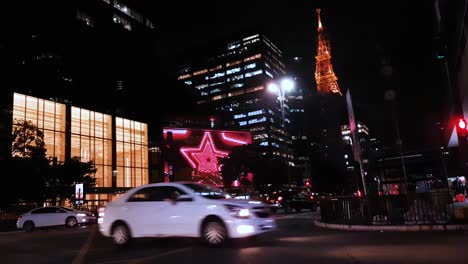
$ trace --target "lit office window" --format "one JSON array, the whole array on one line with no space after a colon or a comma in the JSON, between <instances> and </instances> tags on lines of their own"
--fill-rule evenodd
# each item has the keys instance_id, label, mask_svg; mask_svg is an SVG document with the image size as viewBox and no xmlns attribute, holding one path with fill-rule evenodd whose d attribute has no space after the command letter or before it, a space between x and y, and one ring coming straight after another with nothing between
<instances>
[{"instance_id":1,"label":"lit office window","mask_svg":"<svg viewBox=\"0 0 468 264\"><path fill-rule=\"evenodd\" d=\"M183 74L185 75L181 75L178 77L178 81L179 80L185 79L191 77L191 74Z\"/></svg>"},{"instance_id":2,"label":"lit office window","mask_svg":"<svg viewBox=\"0 0 468 264\"><path fill-rule=\"evenodd\" d=\"M227 67L239 64L243 61L239 60L236 60L238 61L234 61L232 62L226 63L226 67Z\"/></svg>"},{"instance_id":3,"label":"lit office window","mask_svg":"<svg viewBox=\"0 0 468 264\"><path fill-rule=\"evenodd\" d=\"M234 119L237 119L246 117L246 115L244 114L236 114L235 116L234 114Z\"/></svg>"},{"instance_id":4,"label":"lit office window","mask_svg":"<svg viewBox=\"0 0 468 264\"><path fill-rule=\"evenodd\" d=\"M193 73L193 77L194 76L202 74L206 73L209 71L206 69L202 69L204 70L200 70Z\"/></svg>"},{"instance_id":5,"label":"lit office window","mask_svg":"<svg viewBox=\"0 0 468 264\"><path fill-rule=\"evenodd\" d=\"M44 132L45 147L47 148L46 157L56 157L58 162L63 162L65 159L65 142L66 120L66 106L63 104L37 98L16 93L14 93L13 104L13 128L17 122L24 121L30 121L39 129Z\"/></svg>"},{"instance_id":6,"label":"lit office window","mask_svg":"<svg viewBox=\"0 0 468 264\"><path fill-rule=\"evenodd\" d=\"M148 133L147 124L117 117L116 119L116 146L117 168L117 187L133 187L142 185L148 183Z\"/></svg>"},{"instance_id":7,"label":"lit office window","mask_svg":"<svg viewBox=\"0 0 468 264\"><path fill-rule=\"evenodd\" d=\"M208 85L210 84L200 84L202 85L198 85L194 87L199 90L203 89L210 86Z\"/></svg>"},{"instance_id":8,"label":"lit office window","mask_svg":"<svg viewBox=\"0 0 468 264\"><path fill-rule=\"evenodd\" d=\"M246 65L245 64L244 69L251 69L256 67L256 63L251 63Z\"/></svg>"},{"instance_id":9,"label":"lit office window","mask_svg":"<svg viewBox=\"0 0 468 264\"><path fill-rule=\"evenodd\" d=\"M228 75L231 74L238 72L242 71L241 70L241 68L239 67L235 67L237 68L233 68L226 71L226 72Z\"/></svg>"},{"instance_id":10,"label":"lit office window","mask_svg":"<svg viewBox=\"0 0 468 264\"><path fill-rule=\"evenodd\" d=\"M254 55L250 57L245 58L244 61L245 62L257 59L261 57L261 54L257 54L255 55Z\"/></svg>"},{"instance_id":11,"label":"lit office window","mask_svg":"<svg viewBox=\"0 0 468 264\"><path fill-rule=\"evenodd\" d=\"M79 20L83 21L87 26L94 27L94 19L90 16L84 12L83 12L79 10L77 12L76 18Z\"/></svg>"},{"instance_id":12,"label":"lit office window","mask_svg":"<svg viewBox=\"0 0 468 264\"><path fill-rule=\"evenodd\" d=\"M71 157L80 157L82 162L93 161L97 170L95 174L96 182L96 187L112 187L112 116L76 107L71 107Z\"/></svg>"},{"instance_id":13,"label":"lit office window","mask_svg":"<svg viewBox=\"0 0 468 264\"><path fill-rule=\"evenodd\" d=\"M114 7L124 13L133 18L141 23L145 22L144 21L144 19L142 15L125 5L121 2L117 0L114 0Z\"/></svg>"},{"instance_id":14,"label":"lit office window","mask_svg":"<svg viewBox=\"0 0 468 264\"><path fill-rule=\"evenodd\" d=\"M121 26L130 31L132 30L132 27L130 21L114 13L113 18L114 23L121 25Z\"/></svg>"},{"instance_id":15,"label":"lit office window","mask_svg":"<svg viewBox=\"0 0 468 264\"><path fill-rule=\"evenodd\" d=\"M254 111L248 112L248 116L259 115L259 114L263 114L265 112L262 110L258 110Z\"/></svg>"},{"instance_id":16,"label":"lit office window","mask_svg":"<svg viewBox=\"0 0 468 264\"><path fill-rule=\"evenodd\" d=\"M261 70L256 70L256 71L245 73L245 78L249 78L249 77L261 74L263 71Z\"/></svg>"}]
</instances>

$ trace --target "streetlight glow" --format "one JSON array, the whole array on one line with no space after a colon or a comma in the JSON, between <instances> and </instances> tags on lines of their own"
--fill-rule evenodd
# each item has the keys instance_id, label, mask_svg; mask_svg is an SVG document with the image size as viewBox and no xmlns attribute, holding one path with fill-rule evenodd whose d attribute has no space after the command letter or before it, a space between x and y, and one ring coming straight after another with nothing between
<instances>
[{"instance_id":1,"label":"streetlight glow","mask_svg":"<svg viewBox=\"0 0 468 264\"><path fill-rule=\"evenodd\" d=\"M294 81L292 79L286 78L281 81L281 88L288 92L292 91L294 88Z\"/></svg>"},{"instance_id":2,"label":"streetlight glow","mask_svg":"<svg viewBox=\"0 0 468 264\"><path fill-rule=\"evenodd\" d=\"M281 127L283 131L283 135L282 136L284 141L283 143L283 147L286 157L286 162L288 182L289 186L291 186L291 177L289 159L288 148L286 145L288 140L287 139L288 135L286 127L285 107L286 93L290 92L294 89L295 83L293 79L289 78L284 78L277 82L272 82L268 84L267 88L269 92L276 94L280 104L281 114Z\"/></svg>"},{"instance_id":3,"label":"streetlight glow","mask_svg":"<svg viewBox=\"0 0 468 264\"><path fill-rule=\"evenodd\" d=\"M279 88L277 84L275 83L270 83L268 86L268 91L273 93L277 93L279 90Z\"/></svg>"}]
</instances>

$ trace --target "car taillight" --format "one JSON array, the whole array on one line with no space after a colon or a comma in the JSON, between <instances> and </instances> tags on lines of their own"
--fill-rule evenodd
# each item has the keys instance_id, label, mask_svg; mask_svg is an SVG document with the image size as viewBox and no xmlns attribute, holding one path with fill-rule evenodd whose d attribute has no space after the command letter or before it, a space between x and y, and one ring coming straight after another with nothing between
<instances>
[{"instance_id":1,"label":"car taillight","mask_svg":"<svg viewBox=\"0 0 468 264\"><path fill-rule=\"evenodd\" d=\"M314 196L310 196L310 200L314 200Z\"/></svg>"},{"instance_id":2,"label":"car taillight","mask_svg":"<svg viewBox=\"0 0 468 264\"><path fill-rule=\"evenodd\" d=\"M280 195L277 200L279 201L277 202L281 202L283 199Z\"/></svg>"}]
</instances>

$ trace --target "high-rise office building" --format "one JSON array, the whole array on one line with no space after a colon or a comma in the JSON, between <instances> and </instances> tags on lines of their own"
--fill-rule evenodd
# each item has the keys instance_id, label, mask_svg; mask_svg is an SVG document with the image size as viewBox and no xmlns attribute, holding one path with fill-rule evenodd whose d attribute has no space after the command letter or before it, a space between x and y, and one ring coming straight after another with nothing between
<instances>
[{"instance_id":1,"label":"high-rise office building","mask_svg":"<svg viewBox=\"0 0 468 264\"><path fill-rule=\"evenodd\" d=\"M271 155L272 159L278 159L288 164L288 167L294 165L293 160L291 134L290 107L289 100L285 93L284 86L280 86L281 78L285 77L285 66L282 51L263 34L251 34L224 44L218 51L214 51L210 56L198 61L191 62L189 66L181 67L178 78L182 82L190 89L195 89L198 93L198 103L208 109L207 115L213 115L222 128L228 129L250 131L253 139L253 144L257 145L261 154L266 155ZM272 83L276 83L280 89L273 93L269 91L268 86ZM283 183L291 179L288 171L288 175L278 175Z\"/></svg>"},{"instance_id":2,"label":"high-rise office building","mask_svg":"<svg viewBox=\"0 0 468 264\"><path fill-rule=\"evenodd\" d=\"M98 170L95 175L97 182L95 193L88 193L86 199L94 204L102 204L110 200L117 190L122 191L148 182L148 129L146 123L137 121L144 118L133 114L140 111L124 112L127 103L140 98L129 93L130 88L136 88L151 77L151 58L153 23L145 15L145 9L141 2L120 0L74 0L66 1L53 0L49 1L7 1L4 5L6 12L2 17L0 42L1 68L0 83L2 88L0 92L0 159L8 159L11 155L11 139L12 129L18 120L30 121L43 131L48 155L59 163L76 156L85 162L93 160Z\"/></svg>"},{"instance_id":3,"label":"high-rise office building","mask_svg":"<svg viewBox=\"0 0 468 264\"><path fill-rule=\"evenodd\" d=\"M66 1L52 0L50 1L7 1L3 19L9 23L2 23L2 43L6 54L4 63L6 72L2 77L9 88L16 92L80 105L94 108L99 107L108 112L113 111L122 112L132 95L130 91L135 90L152 77L152 52L154 48L153 33L154 26L151 21L145 14L145 7L141 1L109 0L74 0Z\"/></svg>"}]
</instances>

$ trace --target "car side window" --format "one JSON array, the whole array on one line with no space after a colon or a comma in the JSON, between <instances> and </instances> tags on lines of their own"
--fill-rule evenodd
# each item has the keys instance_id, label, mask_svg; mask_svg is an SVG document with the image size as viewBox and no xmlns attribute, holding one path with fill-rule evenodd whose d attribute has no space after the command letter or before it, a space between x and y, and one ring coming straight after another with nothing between
<instances>
[{"instance_id":1,"label":"car side window","mask_svg":"<svg viewBox=\"0 0 468 264\"><path fill-rule=\"evenodd\" d=\"M144 188L136 192L132 195L130 197L127 201L130 202L144 202L151 201L152 193L155 191L153 190L157 187L146 187L148 188Z\"/></svg>"},{"instance_id":2,"label":"car side window","mask_svg":"<svg viewBox=\"0 0 468 264\"><path fill-rule=\"evenodd\" d=\"M46 213L47 209L48 208L41 208L37 209L31 212L31 214L39 214Z\"/></svg>"},{"instance_id":3,"label":"car side window","mask_svg":"<svg viewBox=\"0 0 468 264\"><path fill-rule=\"evenodd\" d=\"M181 195L186 194L184 191L176 187L172 186L162 186L160 187L161 191L161 196L162 200L160 201L171 201Z\"/></svg>"},{"instance_id":4,"label":"car side window","mask_svg":"<svg viewBox=\"0 0 468 264\"><path fill-rule=\"evenodd\" d=\"M130 202L145 202L166 201L170 201L172 197L173 199L174 194L180 195L185 194L185 192L176 187L170 186L160 186L156 187L147 187L140 190L133 194L127 201Z\"/></svg>"}]
</instances>

